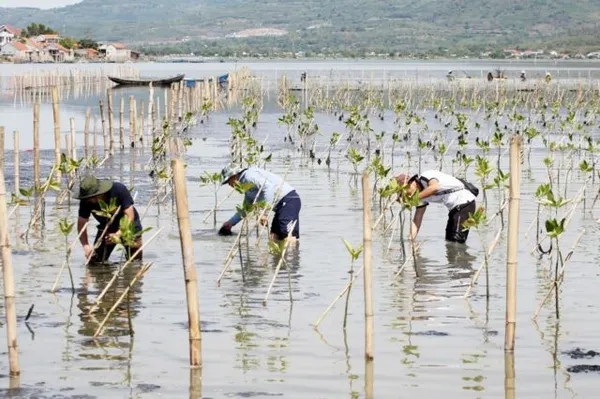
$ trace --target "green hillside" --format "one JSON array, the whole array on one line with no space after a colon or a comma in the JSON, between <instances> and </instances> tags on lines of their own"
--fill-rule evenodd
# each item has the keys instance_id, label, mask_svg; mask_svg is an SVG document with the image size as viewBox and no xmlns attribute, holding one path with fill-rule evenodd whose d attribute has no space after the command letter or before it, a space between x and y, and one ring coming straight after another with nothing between
<instances>
[{"instance_id":1,"label":"green hillside","mask_svg":"<svg viewBox=\"0 0 600 399\"><path fill-rule=\"evenodd\" d=\"M24 26L31 22L42 22L70 35L105 40L144 43L162 43L160 47L170 46L172 50L200 51L227 50L332 52L423 53L442 54L446 51L475 52L510 45L556 45L562 50L574 51L593 48L600 18L600 0L580 0L576 2L563 0L507 0L502 2L487 0L328 0L205 0L201 1L181 0L175 2L164 0L85 0L80 4L53 10L17 9L0 9L1 23ZM224 39L227 35L247 29L272 28L286 30L289 34L281 37L237 39ZM177 42L186 37L191 39L185 43Z\"/></svg>"}]
</instances>

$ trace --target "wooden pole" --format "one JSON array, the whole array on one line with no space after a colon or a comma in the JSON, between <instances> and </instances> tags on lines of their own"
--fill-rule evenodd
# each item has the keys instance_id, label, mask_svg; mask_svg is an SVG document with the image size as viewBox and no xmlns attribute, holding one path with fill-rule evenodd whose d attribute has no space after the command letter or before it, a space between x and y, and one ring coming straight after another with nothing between
<instances>
[{"instance_id":1,"label":"wooden pole","mask_svg":"<svg viewBox=\"0 0 600 399\"><path fill-rule=\"evenodd\" d=\"M505 352L505 399L514 399L516 391L515 386L516 386L515 379L514 352Z\"/></svg>"},{"instance_id":2,"label":"wooden pole","mask_svg":"<svg viewBox=\"0 0 600 399\"><path fill-rule=\"evenodd\" d=\"M61 159L61 138L60 125L59 102L59 96L58 89L55 85L52 89L52 102L53 110L54 128L55 150L55 164L56 166L60 165ZM60 180L60 171L57 171L56 174L58 179Z\"/></svg>"},{"instance_id":3,"label":"wooden pole","mask_svg":"<svg viewBox=\"0 0 600 399\"><path fill-rule=\"evenodd\" d=\"M513 135L510 141L510 171L509 204L508 239L507 262L506 305L505 344L505 351L514 352L516 320L517 273L518 234L519 230L520 196L521 168L520 159L520 155L522 147L522 137L518 135Z\"/></svg>"},{"instance_id":4,"label":"wooden pole","mask_svg":"<svg viewBox=\"0 0 600 399\"><path fill-rule=\"evenodd\" d=\"M180 159L173 159L171 163L173 174L173 179L175 188L174 192L176 201L177 217L179 228L183 261L188 313L190 352L190 366L201 366L202 362L201 355L201 338L198 294L196 270L194 260L192 236L189 215L187 191L186 184L184 162Z\"/></svg>"},{"instance_id":5,"label":"wooden pole","mask_svg":"<svg viewBox=\"0 0 600 399\"><path fill-rule=\"evenodd\" d=\"M40 185L40 148L39 137L40 105L39 100L35 102L33 110L34 110L33 127L33 163L34 183L35 191Z\"/></svg>"},{"instance_id":6,"label":"wooden pole","mask_svg":"<svg viewBox=\"0 0 600 399\"><path fill-rule=\"evenodd\" d=\"M20 186L20 162L19 155L20 157L19 148L19 132L14 130L14 147L13 151L14 155L14 191L15 195L19 196Z\"/></svg>"},{"instance_id":7,"label":"wooden pole","mask_svg":"<svg viewBox=\"0 0 600 399\"><path fill-rule=\"evenodd\" d=\"M129 122L130 132L129 137L130 135L129 143L130 147L133 148L135 145L135 136L134 109L134 104L135 100L133 96L130 96L129 101Z\"/></svg>"},{"instance_id":8,"label":"wooden pole","mask_svg":"<svg viewBox=\"0 0 600 399\"><path fill-rule=\"evenodd\" d=\"M93 128L93 146L92 153L94 157L97 157L97 119L95 114L94 113Z\"/></svg>"},{"instance_id":9,"label":"wooden pole","mask_svg":"<svg viewBox=\"0 0 600 399\"><path fill-rule=\"evenodd\" d=\"M120 111L119 128L120 148L121 150L124 149L125 144L124 143L124 120L125 106L125 102L123 96L121 96L120 103Z\"/></svg>"},{"instance_id":10,"label":"wooden pole","mask_svg":"<svg viewBox=\"0 0 600 399\"><path fill-rule=\"evenodd\" d=\"M15 302L15 294L13 270L11 254L11 249L8 232L8 217L6 205L7 201L6 196L6 191L4 174L4 170L0 168L0 243L2 259L3 280L4 288L6 323L6 327L10 376L17 376L20 374L18 354L17 335L17 322Z\"/></svg>"},{"instance_id":11,"label":"wooden pole","mask_svg":"<svg viewBox=\"0 0 600 399\"><path fill-rule=\"evenodd\" d=\"M4 172L5 160L5 128L2 126L0 126L0 167Z\"/></svg>"},{"instance_id":12,"label":"wooden pole","mask_svg":"<svg viewBox=\"0 0 600 399\"><path fill-rule=\"evenodd\" d=\"M76 131L75 118L70 118L70 143L71 147L69 149L70 157L73 159L77 159L76 148Z\"/></svg>"},{"instance_id":13,"label":"wooden pole","mask_svg":"<svg viewBox=\"0 0 600 399\"><path fill-rule=\"evenodd\" d=\"M372 242L371 201L371 192L369 174L365 172L362 178L363 200L363 236L364 284L365 312L365 356L367 361L373 360L373 315L372 292L372 269L371 265L372 255Z\"/></svg>"},{"instance_id":14,"label":"wooden pole","mask_svg":"<svg viewBox=\"0 0 600 399\"><path fill-rule=\"evenodd\" d=\"M104 103L102 99L100 99L99 102L100 114L103 139L104 155L105 157L108 156L109 152L108 140L107 133L105 116L104 109Z\"/></svg>"},{"instance_id":15,"label":"wooden pole","mask_svg":"<svg viewBox=\"0 0 600 399\"><path fill-rule=\"evenodd\" d=\"M114 122L113 105L113 101L112 90L109 88L107 91L108 112L109 124L109 135L110 139L109 146L109 152L112 156L114 153Z\"/></svg>"},{"instance_id":16,"label":"wooden pole","mask_svg":"<svg viewBox=\"0 0 600 399\"><path fill-rule=\"evenodd\" d=\"M89 128L91 116L91 109L89 106L86 111L86 116L84 130L84 153L86 160L89 156Z\"/></svg>"}]
</instances>

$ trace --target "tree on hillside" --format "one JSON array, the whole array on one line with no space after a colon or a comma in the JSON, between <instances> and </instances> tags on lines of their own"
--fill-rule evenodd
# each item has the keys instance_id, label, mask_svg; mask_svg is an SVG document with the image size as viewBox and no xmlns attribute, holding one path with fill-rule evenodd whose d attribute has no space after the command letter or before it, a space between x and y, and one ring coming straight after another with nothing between
<instances>
[{"instance_id":1,"label":"tree on hillside","mask_svg":"<svg viewBox=\"0 0 600 399\"><path fill-rule=\"evenodd\" d=\"M59 44L67 49L72 49L76 47L77 47L77 41L72 38L68 37L65 37L60 39Z\"/></svg>"},{"instance_id":2,"label":"tree on hillside","mask_svg":"<svg viewBox=\"0 0 600 399\"><path fill-rule=\"evenodd\" d=\"M49 27L44 25L45 24L40 24L32 23L24 29L22 31L21 35L26 38L33 37L45 34L53 34L58 33Z\"/></svg>"},{"instance_id":3,"label":"tree on hillside","mask_svg":"<svg viewBox=\"0 0 600 399\"><path fill-rule=\"evenodd\" d=\"M99 46L99 45L96 41L89 39L80 39L78 42L78 44L80 48L89 49L93 49L97 50Z\"/></svg>"}]
</instances>

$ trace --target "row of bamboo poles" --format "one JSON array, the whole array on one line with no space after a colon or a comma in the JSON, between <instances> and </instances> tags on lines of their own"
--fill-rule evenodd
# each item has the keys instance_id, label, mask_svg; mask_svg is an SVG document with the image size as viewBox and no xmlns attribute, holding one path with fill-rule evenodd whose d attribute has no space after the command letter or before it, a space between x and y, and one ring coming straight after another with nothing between
<instances>
[{"instance_id":1,"label":"row of bamboo poles","mask_svg":"<svg viewBox=\"0 0 600 399\"><path fill-rule=\"evenodd\" d=\"M129 138L125 139L125 98L121 96L117 114L114 104L114 89L108 89L104 98L98 103L105 159L111 157L116 150L115 132L119 134L118 146L122 151L126 146L134 148L164 132L163 124L181 125L183 120L206 111L206 103L213 110L233 103L239 96L238 92L248 74L244 72L230 74L229 88L224 99L216 78L205 80L190 87L183 82L174 85L164 91L163 108L161 108L161 97L154 95L154 88L149 86L148 104L131 96L127 99L129 106ZM201 337L197 279L194 260L184 164L182 157L180 138L169 134L171 143L170 148L172 181L181 243L189 323L190 364L194 369L201 365ZM15 305L15 288L11 258L11 247L8 232L7 192L4 177L4 154L0 158L0 244L2 256L4 292L6 311L8 352L11 378L20 375L17 340L17 323ZM39 98L33 105L33 178L35 187L40 187L40 103ZM60 165L62 151L59 86L51 86L51 95L53 118L55 164ZM84 154L86 158L91 154L96 157L98 149L98 131L94 127L90 143L90 128L92 114L91 107L87 109L84 131ZM65 136L66 154L73 159L77 159L76 127L75 118L69 118L70 131ZM18 193L20 182L19 153L19 132L14 132L14 190ZM4 148L5 129L0 126L0 148ZM118 115L118 125L114 120Z\"/></svg>"},{"instance_id":2,"label":"row of bamboo poles","mask_svg":"<svg viewBox=\"0 0 600 399\"><path fill-rule=\"evenodd\" d=\"M20 74L15 74L8 77L4 77L0 79L0 87L7 90L12 90L29 89L45 87L47 88L61 86L76 86L89 84L93 82L104 81L110 76L135 79L139 78L140 74L138 67L126 65L121 65L111 69L104 68L92 69L66 69L58 68L54 70L44 71L35 70L28 73Z\"/></svg>"}]
</instances>

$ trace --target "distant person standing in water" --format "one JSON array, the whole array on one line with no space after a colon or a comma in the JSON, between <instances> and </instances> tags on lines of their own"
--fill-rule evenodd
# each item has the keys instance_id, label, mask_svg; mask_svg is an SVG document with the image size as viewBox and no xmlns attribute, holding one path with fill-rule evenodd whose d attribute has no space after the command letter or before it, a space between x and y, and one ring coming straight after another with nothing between
<instances>
[{"instance_id":1,"label":"distant person standing in water","mask_svg":"<svg viewBox=\"0 0 600 399\"><path fill-rule=\"evenodd\" d=\"M293 243L299 240L300 234L299 215L301 208L301 200L294 188L280 177L263 169L256 167L243 168L236 165L229 165L221 171L222 183L233 187L238 183L244 185L249 183L250 187L244 194L244 203L249 204L262 201L272 205L276 201L273 209L275 213L270 230L270 239L278 241L285 240L291 231L291 242ZM246 216L238 211L226 222L222 226L219 231L219 235L231 235L231 229ZM263 216L262 223L267 223L266 217Z\"/></svg>"},{"instance_id":2,"label":"distant person standing in water","mask_svg":"<svg viewBox=\"0 0 600 399\"><path fill-rule=\"evenodd\" d=\"M96 250L89 244L87 231L83 231L80 237L80 242L83 247L86 259L93 255L90 262L95 263L107 261L115 247L121 234L120 227L120 222L123 217L127 217L134 225L136 234L143 230L138 212L134 206L134 201L128 189L121 183L108 180L100 180L92 176L88 176L81 181L79 188L79 193L74 196L80 200L78 223L78 232L82 230L92 214L99 223L96 237L94 241L94 246L97 244L110 219L96 213L101 210L100 201L109 204L113 198L119 208L119 212L108 227L104 238ZM127 258L134 254L142 245L142 237L140 236L135 241L133 245L125 248ZM139 260L143 259L141 250L135 259Z\"/></svg>"},{"instance_id":3,"label":"distant person standing in water","mask_svg":"<svg viewBox=\"0 0 600 399\"><path fill-rule=\"evenodd\" d=\"M398 184L407 186L407 192L410 196L417 192L422 203L416 209L409 234L413 240L419 231L426 208L431 203L441 203L449 210L445 233L446 240L452 242L465 243L469 234L469 230L463 227L464 222L476 211L476 197L477 191L473 192L476 188L468 183L445 173L433 169L410 177L404 173L396 177Z\"/></svg>"}]
</instances>

